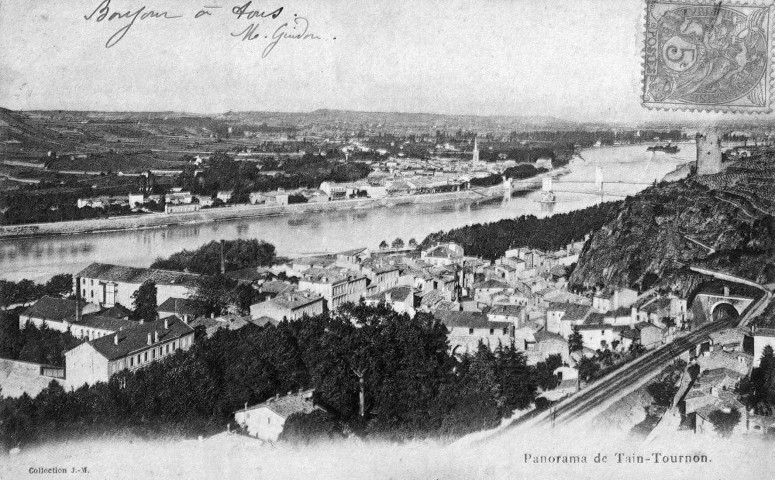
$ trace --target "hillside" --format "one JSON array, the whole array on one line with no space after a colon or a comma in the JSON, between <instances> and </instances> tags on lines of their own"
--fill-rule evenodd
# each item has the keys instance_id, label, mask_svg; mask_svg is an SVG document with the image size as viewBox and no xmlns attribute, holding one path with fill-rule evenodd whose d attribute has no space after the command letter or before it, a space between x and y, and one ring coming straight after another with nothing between
<instances>
[{"instance_id":1,"label":"hillside","mask_svg":"<svg viewBox=\"0 0 775 480\"><path fill-rule=\"evenodd\" d=\"M708 278L689 271L687 266L700 266L737 275L762 283L775 282L775 223L772 218L746 206L745 210L739 206L745 202L722 197L719 192L686 182L660 184L626 199L615 218L594 234L586 245L570 280L570 284L585 288L600 286L628 286L644 289L654 286L671 288L687 296Z\"/></svg>"}]
</instances>

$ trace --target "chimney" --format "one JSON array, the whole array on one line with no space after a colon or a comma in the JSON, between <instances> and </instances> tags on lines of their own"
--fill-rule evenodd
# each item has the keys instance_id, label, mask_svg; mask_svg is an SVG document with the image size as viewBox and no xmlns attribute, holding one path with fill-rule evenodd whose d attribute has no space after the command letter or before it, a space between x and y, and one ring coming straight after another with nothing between
<instances>
[{"instance_id":1,"label":"chimney","mask_svg":"<svg viewBox=\"0 0 775 480\"><path fill-rule=\"evenodd\" d=\"M164 327L165 329L169 329L169 319L166 319L165 317L164 323Z\"/></svg>"},{"instance_id":2,"label":"chimney","mask_svg":"<svg viewBox=\"0 0 775 480\"><path fill-rule=\"evenodd\" d=\"M723 291L724 296L729 296L730 292L730 290L728 286L724 286Z\"/></svg>"},{"instance_id":3,"label":"chimney","mask_svg":"<svg viewBox=\"0 0 775 480\"><path fill-rule=\"evenodd\" d=\"M220 243L220 272L221 274L225 274L225 257L224 253L225 245L225 240L221 240Z\"/></svg>"},{"instance_id":4,"label":"chimney","mask_svg":"<svg viewBox=\"0 0 775 480\"><path fill-rule=\"evenodd\" d=\"M118 345L119 343L119 336L117 332L114 337L114 345Z\"/></svg>"},{"instance_id":5,"label":"chimney","mask_svg":"<svg viewBox=\"0 0 775 480\"><path fill-rule=\"evenodd\" d=\"M141 318L139 321L140 326L141 325L144 324L144 319Z\"/></svg>"},{"instance_id":6,"label":"chimney","mask_svg":"<svg viewBox=\"0 0 775 480\"><path fill-rule=\"evenodd\" d=\"M147 335L147 345L151 345L152 343L152 337L150 331Z\"/></svg>"},{"instance_id":7,"label":"chimney","mask_svg":"<svg viewBox=\"0 0 775 480\"><path fill-rule=\"evenodd\" d=\"M154 333L154 343L158 343L159 341L159 336L158 331L157 329Z\"/></svg>"},{"instance_id":8,"label":"chimney","mask_svg":"<svg viewBox=\"0 0 775 480\"><path fill-rule=\"evenodd\" d=\"M82 315L82 309L81 300L82 302L81 293L81 278L77 276L74 280L74 284L76 297L76 306L75 319L75 323L80 323Z\"/></svg>"}]
</instances>

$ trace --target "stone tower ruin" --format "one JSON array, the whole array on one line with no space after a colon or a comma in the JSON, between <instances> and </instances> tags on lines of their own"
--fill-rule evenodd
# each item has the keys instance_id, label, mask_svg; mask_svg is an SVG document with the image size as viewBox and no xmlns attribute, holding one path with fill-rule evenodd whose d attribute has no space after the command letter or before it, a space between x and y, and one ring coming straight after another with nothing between
<instances>
[{"instance_id":1,"label":"stone tower ruin","mask_svg":"<svg viewBox=\"0 0 775 480\"><path fill-rule=\"evenodd\" d=\"M696 167L697 175L704 175L720 173L723 169L722 164L721 141L720 136L717 132L711 131L696 134Z\"/></svg>"}]
</instances>

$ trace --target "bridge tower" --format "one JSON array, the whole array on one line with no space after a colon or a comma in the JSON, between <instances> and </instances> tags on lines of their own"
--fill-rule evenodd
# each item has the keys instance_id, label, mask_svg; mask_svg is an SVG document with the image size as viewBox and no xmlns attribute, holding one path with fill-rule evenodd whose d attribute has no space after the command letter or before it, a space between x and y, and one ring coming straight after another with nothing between
<instances>
[{"instance_id":1,"label":"bridge tower","mask_svg":"<svg viewBox=\"0 0 775 480\"><path fill-rule=\"evenodd\" d=\"M603 172L602 167L598 165L595 170L595 187L598 193L603 193Z\"/></svg>"},{"instance_id":2,"label":"bridge tower","mask_svg":"<svg viewBox=\"0 0 775 480\"><path fill-rule=\"evenodd\" d=\"M552 177L547 176L542 178L542 190L540 203L545 204L553 204L555 201L555 196L553 190L553 181Z\"/></svg>"}]
</instances>

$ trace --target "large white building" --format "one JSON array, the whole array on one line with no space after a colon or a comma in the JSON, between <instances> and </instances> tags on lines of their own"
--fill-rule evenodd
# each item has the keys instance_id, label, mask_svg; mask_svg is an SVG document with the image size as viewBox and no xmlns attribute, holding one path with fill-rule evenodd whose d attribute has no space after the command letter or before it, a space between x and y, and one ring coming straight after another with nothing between
<instances>
[{"instance_id":1,"label":"large white building","mask_svg":"<svg viewBox=\"0 0 775 480\"><path fill-rule=\"evenodd\" d=\"M144 282L151 281L156 284L157 292L157 306L172 297L186 298L192 295L196 289L201 276L196 274L167 270L131 267L99 263L94 263L74 276L74 293L82 299L103 306L109 307L120 304L126 307L131 307L133 303L132 296Z\"/></svg>"},{"instance_id":2,"label":"large white building","mask_svg":"<svg viewBox=\"0 0 775 480\"><path fill-rule=\"evenodd\" d=\"M79 388L85 384L90 385L100 382L107 382L111 376L124 370L135 370L173 354L178 350L188 350L194 342L194 330L175 316L151 322L147 322L128 330L124 330L83 343L65 353L66 384L72 388Z\"/></svg>"}]
</instances>

